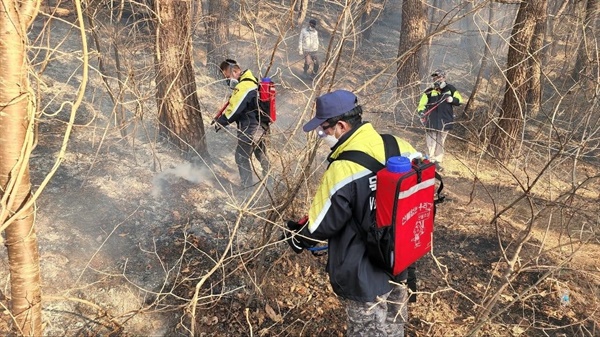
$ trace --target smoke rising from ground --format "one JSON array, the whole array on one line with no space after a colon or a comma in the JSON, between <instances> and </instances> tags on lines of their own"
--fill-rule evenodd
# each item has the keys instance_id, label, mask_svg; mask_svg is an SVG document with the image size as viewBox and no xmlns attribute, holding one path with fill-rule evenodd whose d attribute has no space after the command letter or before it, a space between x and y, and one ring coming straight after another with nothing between
<instances>
[{"instance_id":1,"label":"smoke rising from ground","mask_svg":"<svg viewBox=\"0 0 600 337\"><path fill-rule=\"evenodd\" d=\"M212 187L212 174L207 167L196 167L188 162L166 170L153 177L153 184L152 197L159 197L164 190L170 185L169 177L171 176L184 179L192 183L198 184L202 182Z\"/></svg>"}]
</instances>

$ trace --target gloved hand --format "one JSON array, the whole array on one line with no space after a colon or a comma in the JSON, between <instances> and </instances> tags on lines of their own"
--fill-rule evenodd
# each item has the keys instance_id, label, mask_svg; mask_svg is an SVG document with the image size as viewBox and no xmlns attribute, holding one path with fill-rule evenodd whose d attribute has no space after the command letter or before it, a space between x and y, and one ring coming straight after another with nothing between
<instances>
[{"instance_id":1,"label":"gloved hand","mask_svg":"<svg viewBox=\"0 0 600 337\"><path fill-rule=\"evenodd\" d=\"M451 96L447 98L446 101L448 103L452 103L453 101L453 97Z\"/></svg>"},{"instance_id":2,"label":"gloved hand","mask_svg":"<svg viewBox=\"0 0 600 337\"><path fill-rule=\"evenodd\" d=\"M295 253L300 254L304 248L314 247L318 242L299 235L300 230L305 226L308 220L307 215L297 222L289 220L285 223L290 231L284 231L284 236L287 242Z\"/></svg>"},{"instance_id":3,"label":"gloved hand","mask_svg":"<svg viewBox=\"0 0 600 337\"><path fill-rule=\"evenodd\" d=\"M419 118L422 119L426 117L423 111L419 111L418 114Z\"/></svg>"},{"instance_id":4,"label":"gloved hand","mask_svg":"<svg viewBox=\"0 0 600 337\"><path fill-rule=\"evenodd\" d=\"M291 233L287 231L284 231L284 236L286 241L290 246L295 253L298 254L302 252L302 250L306 247L304 247L299 239L298 235Z\"/></svg>"},{"instance_id":5,"label":"gloved hand","mask_svg":"<svg viewBox=\"0 0 600 337\"><path fill-rule=\"evenodd\" d=\"M301 230L303 226L305 226L308 221L308 216L305 216L296 222L291 220L287 220L286 224L289 229L293 231L297 231Z\"/></svg>"}]
</instances>

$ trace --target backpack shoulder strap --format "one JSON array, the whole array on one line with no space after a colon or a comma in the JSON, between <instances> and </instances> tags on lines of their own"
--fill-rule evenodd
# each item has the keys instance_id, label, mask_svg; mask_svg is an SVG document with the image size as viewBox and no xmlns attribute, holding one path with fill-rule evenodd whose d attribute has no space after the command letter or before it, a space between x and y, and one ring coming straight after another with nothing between
<instances>
[{"instance_id":1,"label":"backpack shoulder strap","mask_svg":"<svg viewBox=\"0 0 600 337\"><path fill-rule=\"evenodd\" d=\"M353 151L346 151L341 153L335 160L347 160L358 164L368 169L373 172L377 172L385 167L384 165L374 158L361 151L357 151L351 150Z\"/></svg>"},{"instance_id":2,"label":"backpack shoulder strap","mask_svg":"<svg viewBox=\"0 0 600 337\"><path fill-rule=\"evenodd\" d=\"M436 201L435 199L434 204L438 204L444 202L445 196L441 195L441 193L444 187L444 184L441 176L436 170L435 175L435 179L437 179L440 183L440 184L436 192L437 196Z\"/></svg>"},{"instance_id":3,"label":"backpack shoulder strap","mask_svg":"<svg viewBox=\"0 0 600 337\"><path fill-rule=\"evenodd\" d=\"M399 156L401 155L398 143L393 135L387 134L382 134L381 136L384 142L385 154L386 162L390 157Z\"/></svg>"},{"instance_id":4,"label":"backpack shoulder strap","mask_svg":"<svg viewBox=\"0 0 600 337\"><path fill-rule=\"evenodd\" d=\"M371 156L361 151L352 150L350 151L346 151L341 153L335 160L346 160L351 161L360 165L366 168L375 173L379 171L386 166ZM394 136L387 134L381 135L384 143L385 155L386 160L391 157L400 155L400 152L398 144Z\"/></svg>"}]
</instances>

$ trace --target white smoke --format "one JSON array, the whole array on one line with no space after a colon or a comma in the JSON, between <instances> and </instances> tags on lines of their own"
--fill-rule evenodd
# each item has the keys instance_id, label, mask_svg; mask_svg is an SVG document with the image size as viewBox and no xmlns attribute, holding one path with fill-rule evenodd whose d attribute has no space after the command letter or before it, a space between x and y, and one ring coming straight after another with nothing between
<instances>
[{"instance_id":1,"label":"white smoke","mask_svg":"<svg viewBox=\"0 0 600 337\"><path fill-rule=\"evenodd\" d=\"M169 182L168 178L171 176L184 179L190 182L198 184L202 182L212 186L212 173L205 167L196 167L188 162L172 168L167 169L153 177L153 184L152 197L159 197L164 188L168 186Z\"/></svg>"}]
</instances>

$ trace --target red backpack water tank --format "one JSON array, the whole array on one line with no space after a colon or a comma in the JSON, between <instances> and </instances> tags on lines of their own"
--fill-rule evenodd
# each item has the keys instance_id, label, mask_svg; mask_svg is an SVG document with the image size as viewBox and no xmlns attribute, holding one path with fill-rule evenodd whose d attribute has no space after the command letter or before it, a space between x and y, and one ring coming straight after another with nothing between
<instances>
[{"instance_id":1,"label":"red backpack water tank","mask_svg":"<svg viewBox=\"0 0 600 337\"><path fill-rule=\"evenodd\" d=\"M274 82L269 77L265 77L260 80L259 86L259 99L261 103L261 107L266 111L263 112L269 116L270 122L275 122L277 114L276 113L276 90Z\"/></svg>"},{"instance_id":2,"label":"red backpack water tank","mask_svg":"<svg viewBox=\"0 0 600 337\"><path fill-rule=\"evenodd\" d=\"M389 252L392 269L392 274L397 275L431 250L434 215L435 173L435 165L426 160L414 165L407 157L393 157L388 160L386 167L377 173L376 207L376 222L377 228L391 227L392 246Z\"/></svg>"}]
</instances>

